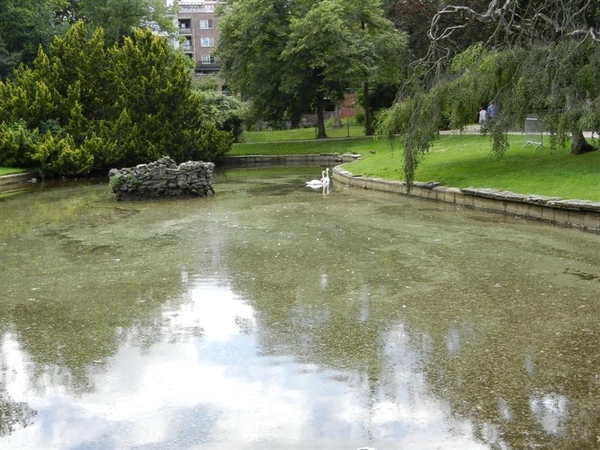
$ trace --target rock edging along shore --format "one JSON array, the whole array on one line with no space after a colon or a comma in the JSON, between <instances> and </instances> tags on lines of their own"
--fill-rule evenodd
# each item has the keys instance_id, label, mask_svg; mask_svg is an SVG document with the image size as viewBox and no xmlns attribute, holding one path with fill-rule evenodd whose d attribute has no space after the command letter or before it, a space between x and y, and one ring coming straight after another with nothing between
<instances>
[{"instance_id":1,"label":"rock edging along shore","mask_svg":"<svg viewBox=\"0 0 600 450\"><path fill-rule=\"evenodd\" d=\"M359 175L354 175L338 166L332 169L333 180L350 186L387 192L454 204L460 206L532 219L552 223L562 226L579 228L586 231L600 233L600 203L582 200L566 200L555 197L516 194L509 191L471 187L462 189L443 186L436 182L415 182L409 193L405 182L363 177Z\"/></svg>"},{"instance_id":2,"label":"rock edging along shore","mask_svg":"<svg viewBox=\"0 0 600 450\"><path fill-rule=\"evenodd\" d=\"M334 152L330 153L308 154L284 155L251 155L229 156L225 157L219 166L226 167L244 168L251 167L264 167L283 166L287 167L310 166L331 166L354 161L361 158L361 154L346 153L342 154Z\"/></svg>"},{"instance_id":3,"label":"rock edging along shore","mask_svg":"<svg viewBox=\"0 0 600 450\"><path fill-rule=\"evenodd\" d=\"M148 164L141 164L131 168L113 169L109 170L109 184L117 200L128 199L139 199L169 197L192 196L205 197L215 193L212 187L212 178L215 166L213 162L189 161L178 165L169 157L163 157L156 161Z\"/></svg>"},{"instance_id":4,"label":"rock edging along shore","mask_svg":"<svg viewBox=\"0 0 600 450\"><path fill-rule=\"evenodd\" d=\"M32 181L33 177L35 176L35 172L20 172L22 173L17 173L0 176L0 186L5 186L23 183L28 181Z\"/></svg>"}]
</instances>

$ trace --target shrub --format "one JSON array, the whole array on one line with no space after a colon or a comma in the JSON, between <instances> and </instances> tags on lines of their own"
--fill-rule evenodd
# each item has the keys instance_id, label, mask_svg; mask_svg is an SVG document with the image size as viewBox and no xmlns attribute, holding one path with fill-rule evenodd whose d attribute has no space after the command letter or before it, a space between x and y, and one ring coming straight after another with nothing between
<instances>
[{"instance_id":1,"label":"shrub","mask_svg":"<svg viewBox=\"0 0 600 450\"><path fill-rule=\"evenodd\" d=\"M23 120L12 124L0 123L0 165L8 167L32 167L32 161L31 156L32 150L32 146L34 146L38 136L38 132L27 129Z\"/></svg>"},{"instance_id":2,"label":"shrub","mask_svg":"<svg viewBox=\"0 0 600 450\"><path fill-rule=\"evenodd\" d=\"M182 158L204 159L219 158L231 148L233 138L241 133L243 110L232 98L215 100L217 114L227 109L221 116L203 111L201 98L192 91L190 68L185 56L171 48L165 39L155 35L149 30L137 30L119 46L107 47L100 28L90 35L81 21L72 26L63 39L56 36L47 53L40 51L33 67L22 67L15 71L13 80L0 83L0 115L11 124L19 117L23 121L0 127L0 163L28 167L38 164L45 175L83 174L93 169L107 169L118 166L152 162L165 154L182 163Z\"/></svg>"},{"instance_id":3,"label":"shrub","mask_svg":"<svg viewBox=\"0 0 600 450\"><path fill-rule=\"evenodd\" d=\"M45 133L37 144L32 159L39 164L40 172L44 177L46 174L55 175L71 175L88 173L92 169L94 158L82 147L76 147L71 136L63 137L54 136L50 133Z\"/></svg>"}]
</instances>

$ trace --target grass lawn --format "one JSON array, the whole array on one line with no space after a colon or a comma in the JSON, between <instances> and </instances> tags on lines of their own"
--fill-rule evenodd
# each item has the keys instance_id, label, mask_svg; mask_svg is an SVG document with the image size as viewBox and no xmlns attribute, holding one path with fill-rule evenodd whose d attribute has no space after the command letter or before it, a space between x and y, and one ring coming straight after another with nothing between
<instances>
[{"instance_id":1,"label":"grass lawn","mask_svg":"<svg viewBox=\"0 0 600 450\"><path fill-rule=\"evenodd\" d=\"M4 167L0 167L0 176L5 175L18 173L27 172L27 170L26 169L12 168Z\"/></svg>"},{"instance_id":2,"label":"grass lawn","mask_svg":"<svg viewBox=\"0 0 600 450\"><path fill-rule=\"evenodd\" d=\"M489 137L478 135L443 135L436 140L432 149L422 160L414 178L419 181L437 181L446 186L492 188L508 190L515 193L554 196L566 199L576 199L600 201L600 151L574 156L566 149L552 151L548 148L535 149L531 146L523 147L525 140L522 135L509 135L510 147L504 157L499 159L490 155L491 145ZM234 145L231 155L320 153L331 152L344 153L349 152L362 154L361 160L343 165L345 169L356 175L394 180L403 180L400 148L393 149L385 142L371 138L365 137L352 139L319 141L246 143Z\"/></svg>"},{"instance_id":3,"label":"grass lawn","mask_svg":"<svg viewBox=\"0 0 600 450\"><path fill-rule=\"evenodd\" d=\"M268 131L259 131L245 132L242 136L243 142L251 143L252 142L265 142L314 139L316 136L316 129L314 128L303 128L286 130ZM364 126L349 126L345 125L340 128L326 127L326 133L329 138L338 138L357 137L364 136Z\"/></svg>"},{"instance_id":4,"label":"grass lawn","mask_svg":"<svg viewBox=\"0 0 600 450\"><path fill-rule=\"evenodd\" d=\"M314 138L310 140L284 141L247 142L233 145L232 151L227 155L231 156L252 155L272 155L295 154L332 153L351 153L369 154L369 151L379 148L390 148L387 144L376 140L373 137L361 137L346 139L337 139L333 138L326 140L315 140Z\"/></svg>"}]
</instances>

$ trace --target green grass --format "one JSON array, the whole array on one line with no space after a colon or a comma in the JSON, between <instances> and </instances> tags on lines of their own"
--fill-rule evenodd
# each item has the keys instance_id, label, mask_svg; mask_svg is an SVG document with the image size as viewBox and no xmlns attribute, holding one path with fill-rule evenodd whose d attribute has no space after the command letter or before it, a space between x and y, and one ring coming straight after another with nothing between
<instances>
[{"instance_id":1,"label":"green grass","mask_svg":"<svg viewBox=\"0 0 600 450\"><path fill-rule=\"evenodd\" d=\"M503 158L491 157L491 144L489 137L478 135L443 135L435 141L432 149L421 161L415 176L416 181L437 181L446 186L463 187L495 188L522 194L533 194L583 200L600 201L600 151L576 156L570 155L568 149L552 150L548 148L535 149L531 146L523 147L524 137L520 135L509 135L510 147ZM252 143L236 144L231 155L320 153L331 152L344 153L349 152L362 154L361 160L343 165L345 169L356 175L394 180L403 180L401 153L400 147L393 149L386 142L365 137L345 140Z\"/></svg>"},{"instance_id":2,"label":"green grass","mask_svg":"<svg viewBox=\"0 0 600 450\"><path fill-rule=\"evenodd\" d=\"M316 138L316 129L314 128L303 128L286 130L270 131L257 131L245 132L242 136L242 141L248 143L282 141L307 140ZM364 126L347 126L345 125L340 128L326 127L326 133L329 138L338 138L357 137L364 136Z\"/></svg>"},{"instance_id":3,"label":"green grass","mask_svg":"<svg viewBox=\"0 0 600 450\"><path fill-rule=\"evenodd\" d=\"M369 154L369 151L382 147L383 143L375 140L371 137L356 137L358 138L343 139L313 140L284 141L248 142L233 145L232 151L227 154L231 156L252 155L273 155L296 154L331 153L345 153L350 152L364 154Z\"/></svg>"},{"instance_id":4,"label":"green grass","mask_svg":"<svg viewBox=\"0 0 600 450\"><path fill-rule=\"evenodd\" d=\"M27 172L27 170L26 169L12 168L4 167L0 167L0 176L5 175L18 173Z\"/></svg>"},{"instance_id":5,"label":"green grass","mask_svg":"<svg viewBox=\"0 0 600 450\"><path fill-rule=\"evenodd\" d=\"M573 199L600 201L600 152L594 152L582 155L570 155L568 149L552 150L548 148L534 149L531 145L523 148L524 138L518 135L509 136L510 147L503 158L496 158L490 155L491 144L488 137L476 135L452 136L442 136L436 140L432 149L422 160L414 178L419 181L437 181L446 186L492 188L501 189L523 194L534 194ZM362 160L344 165L346 169L354 174L389 179L402 179L399 150L393 152L388 149L373 155L364 155Z\"/></svg>"}]
</instances>

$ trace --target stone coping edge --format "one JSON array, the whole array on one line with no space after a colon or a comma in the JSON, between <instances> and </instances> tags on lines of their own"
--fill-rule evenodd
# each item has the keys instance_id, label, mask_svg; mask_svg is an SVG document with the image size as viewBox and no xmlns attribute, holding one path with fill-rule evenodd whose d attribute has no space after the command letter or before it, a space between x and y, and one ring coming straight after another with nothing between
<instances>
[{"instance_id":1,"label":"stone coping edge","mask_svg":"<svg viewBox=\"0 0 600 450\"><path fill-rule=\"evenodd\" d=\"M315 165L336 165L354 161L361 158L361 154L346 153L342 154L333 152L333 153L306 154L286 155L252 155L230 156L225 157L219 165L226 167L240 167L238 168L249 167L271 166L280 165L284 166Z\"/></svg>"},{"instance_id":2,"label":"stone coping edge","mask_svg":"<svg viewBox=\"0 0 600 450\"><path fill-rule=\"evenodd\" d=\"M36 175L32 172L19 172L21 173L8 174L0 177L0 186L15 184L22 183L31 179Z\"/></svg>"},{"instance_id":3,"label":"stone coping edge","mask_svg":"<svg viewBox=\"0 0 600 450\"><path fill-rule=\"evenodd\" d=\"M566 200L555 197L516 194L508 191L485 188L459 188L447 187L435 182L415 182L409 194L405 182L363 177L362 175L355 175L337 166L332 169L332 180L349 186L392 193L436 201L444 202L475 209L515 216L551 223L561 226L577 228L587 231L600 234L600 203L582 200Z\"/></svg>"}]
</instances>

